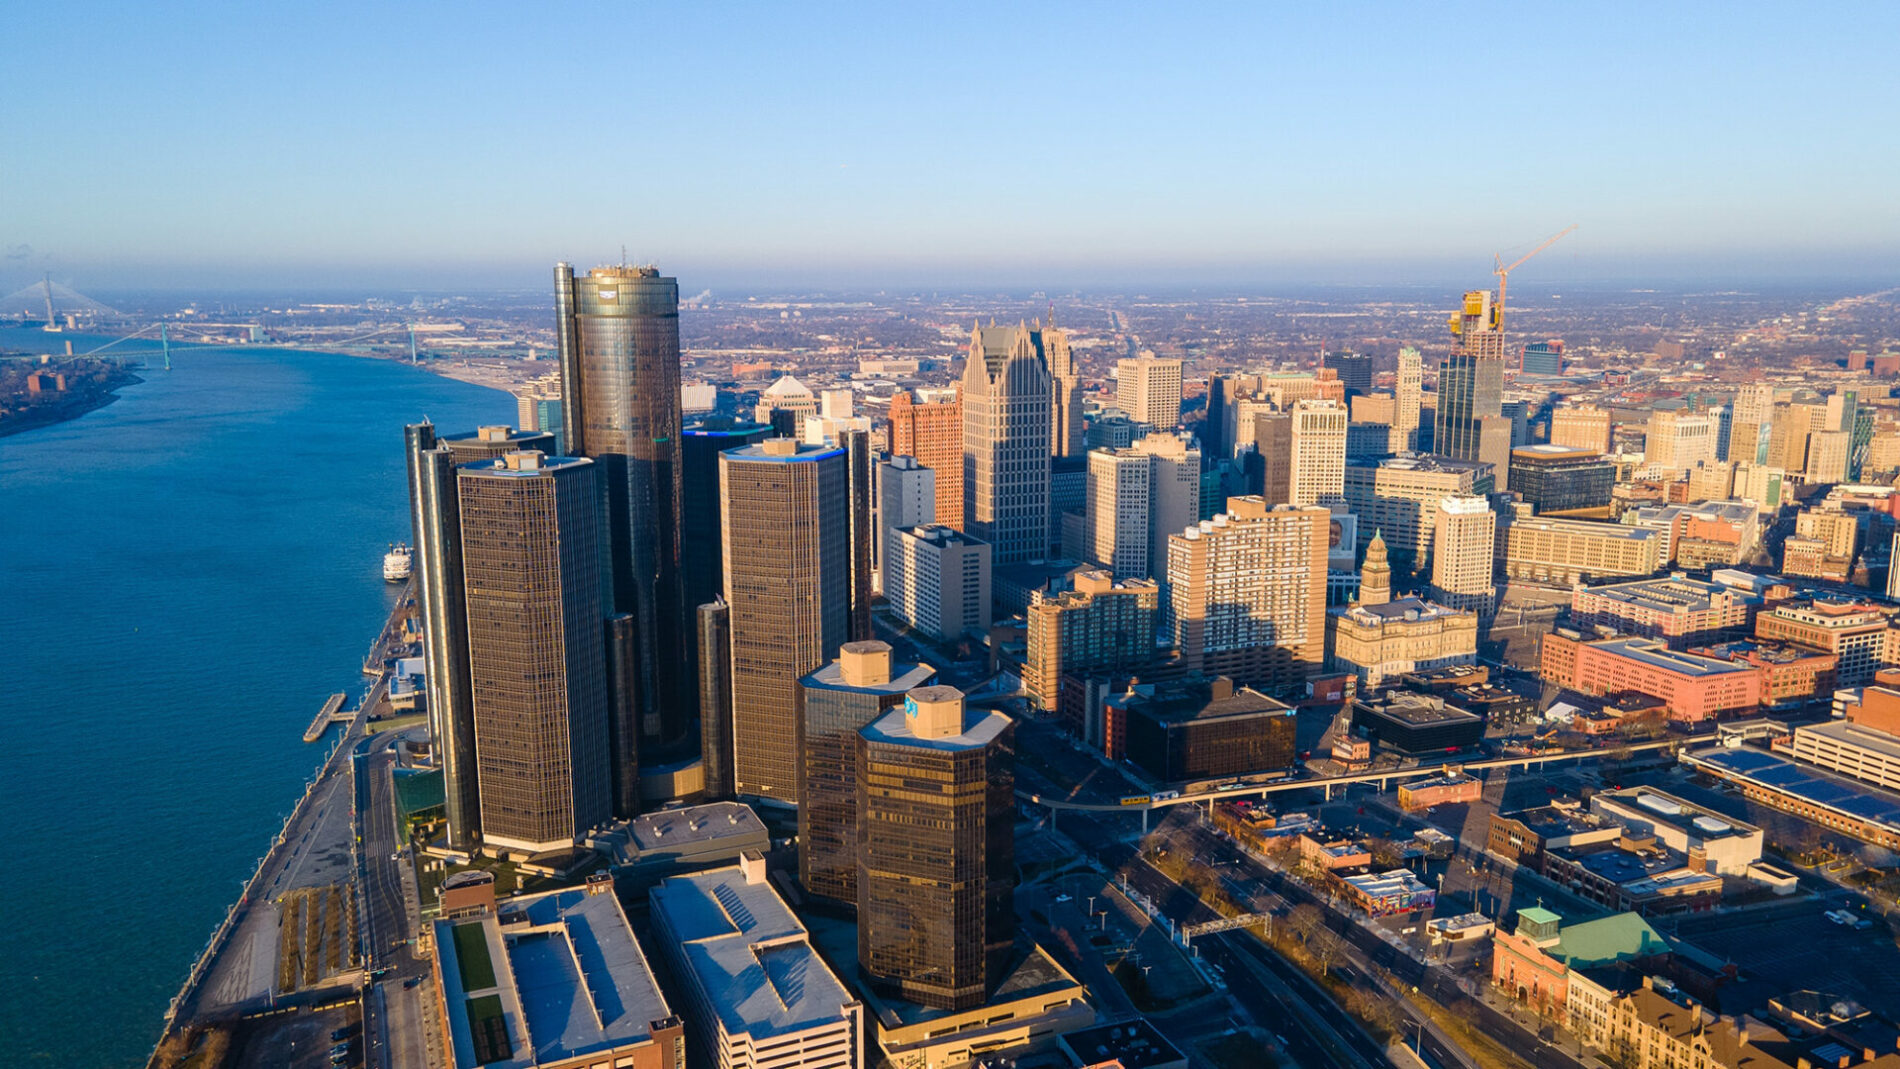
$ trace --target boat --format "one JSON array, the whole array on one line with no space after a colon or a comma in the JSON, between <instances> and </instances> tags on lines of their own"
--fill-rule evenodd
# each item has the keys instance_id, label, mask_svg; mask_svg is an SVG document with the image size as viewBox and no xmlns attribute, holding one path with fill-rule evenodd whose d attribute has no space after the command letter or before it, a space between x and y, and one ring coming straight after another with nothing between
<instances>
[{"instance_id":1,"label":"boat","mask_svg":"<svg viewBox=\"0 0 1900 1069\"><path fill-rule=\"evenodd\" d=\"M383 574L386 581L393 582L406 582L412 574L413 556L410 547L402 543L392 543L383 560Z\"/></svg>"}]
</instances>

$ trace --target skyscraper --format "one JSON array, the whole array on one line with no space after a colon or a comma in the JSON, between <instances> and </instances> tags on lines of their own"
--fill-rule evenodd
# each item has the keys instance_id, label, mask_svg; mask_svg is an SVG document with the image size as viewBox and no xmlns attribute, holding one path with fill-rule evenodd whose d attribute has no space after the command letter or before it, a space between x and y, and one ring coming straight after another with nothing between
<instances>
[{"instance_id":1,"label":"skyscraper","mask_svg":"<svg viewBox=\"0 0 1900 1069\"><path fill-rule=\"evenodd\" d=\"M1288 691L1309 678L1323 662L1330 510L1322 507L1272 506L1257 497L1230 498L1227 512L1170 538L1168 568L1170 618L1175 644L1185 666L1275 691Z\"/></svg>"},{"instance_id":2,"label":"skyscraper","mask_svg":"<svg viewBox=\"0 0 1900 1069\"><path fill-rule=\"evenodd\" d=\"M723 592L723 567L721 553L721 502L719 486L719 454L725 450L750 446L773 436L773 429L768 425L721 419L686 428L682 437L683 489L682 540L680 550L682 590L688 606L693 608L712 601Z\"/></svg>"},{"instance_id":3,"label":"skyscraper","mask_svg":"<svg viewBox=\"0 0 1900 1069\"><path fill-rule=\"evenodd\" d=\"M1013 771L1013 722L1003 713L965 708L962 693L952 686L930 686L908 692L902 709L891 710L858 733L858 962L873 987L936 1009L965 1010L984 1003L1006 967L1014 940Z\"/></svg>"},{"instance_id":4,"label":"skyscraper","mask_svg":"<svg viewBox=\"0 0 1900 1069\"><path fill-rule=\"evenodd\" d=\"M1180 422L1182 398L1182 374L1183 362L1179 359L1161 358L1149 354L1136 358L1119 360L1117 367L1117 406L1138 422L1145 423L1159 431L1167 431Z\"/></svg>"},{"instance_id":5,"label":"skyscraper","mask_svg":"<svg viewBox=\"0 0 1900 1069\"><path fill-rule=\"evenodd\" d=\"M1050 594L1038 592L1026 612L1025 685L1044 711L1058 708L1060 683L1064 674L1094 671L1119 671L1144 667L1155 659L1155 632L1160 599L1158 583L1148 579L1117 580L1107 570L1074 573L1072 590Z\"/></svg>"},{"instance_id":6,"label":"skyscraper","mask_svg":"<svg viewBox=\"0 0 1900 1069\"><path fill-rule=\"evenodd\" d=\"M936 511L932 522L959 530L964 528L963 441L963 407L953 391L930 391L950 395L932 400L914 398L910 392L900 391L892 396L890 407L890 451L893 455L911 457L935 473Z\"/></svg>"},{"instance_id":7,"label":"skyscraper","mask_svg":"<svg viewBox=\"0 0 1900 1069\"><path fill-rule=\"evenodd\" d=\"M1434 452L1460 459L1483 460L1483 420L1501 418L1504 367L1503 338L1490 291L1472 291L1465 294L1460 314L1452 316L1451 327L1459 342L1441 366L1438 393ZM1502 462L1508 464L1508 436L1502 444Z\"/></svg>"},{"instance_id":8,"label":"skyscraper","mask_svg":"<svg viewBox=\"0 0 1900 1069\"><path fill-rule=\"evenodd\" d=\"M1574 447L1604 454L1611 452L1613 423L1610 412L1593 405L1561 406L1553 410L1550 434L1550 444Z\"/></svg>"},{"instance_id":9,"label":"skyscraper","mask_svg":"<svg viewBox=\"0 0 1900 1069\"><path fill-rule=\"evenodd\" d=\"M1301 400L1292 404L1289 479L1287 502L1296 505L1343 503L1343 486L1349 418L1346 406L1328 400Z\"/></svg>"},{"instance_id":10,"label":"skyscraper","mask_svg":"<svg viewBox=\"0 0 1900 1069\"><path fill-rule=\"evenodd\" d=\"M848 637L850 600L850 529L847 454L842 448L802 445L791 439L773 439L721 454L725 588L730 618L734 793L789 804L796 803L796 680L830 660Z\"/></svg>"},{"instance_id":11,"label":"skyscraper","mask_svg":"<svg viewBox=\"0 0 1900 1069\"><path fill-rule=\"evenodd\" d=\"M795 747L799 755L799 879L807 893L831 904L855 908L857 903L858 847L857 822L858 732L902 702L905 693L933 682L936 670L923 664L894 664L890 645L876 640L845 643L836 660L798 680L799 732Z\"/></svg>"},{"instance_id":12,"label":"skyscraper","mask_svg":"<svg viewBox=\"0 0 1900 1069\"><path fill-rule=\"evenodd\" d=\"M1545 341L1528 343L1523 347L1519 371L1526 376L1558 376L1562 374L1564 343L1556 338Z\"/></svg>"},{"instance_id":13,"label":"skyscraper","mask_svg":"<svg viewBox=\"0 0 1900 1069\"><path fill-rule=\"evenodd\" d=\"M1043 334L1021 323L1016 327L978 326L973 330L962 381L964 472L967 531L993 547L993 564L1000 565L1042 558L1047 552L1050 530L1050 456L1051 408L1054 388L1045 356Z\"/></svg>"},{"instance_id":14,"label":"skyscraper","mask_svg":"<svg viewBox=\"0 0 1900 1069\"><path fill-rule=\"evenodd\" d=\"M1410 451L1420 448L1419 433L1421 422L1422 390L1422 359L1418 349L1403 346L1398 353L1394 394L1393 451Z\"/></svg>"},{"instance_id":15,"label":"skyscraper","mask_svg":"<svg viewBox=\"0 0 1900 1069\"><path fill-rule=\"evenodd\" d=\"M1771 431L1772 412L1775 406L1775 389L1771 383L1758 383L1743 386L1738 392L1732 404L1733 414L1728 459L1747 464L1767 464Z\"/></svg>"},{"instance_id":16,"label":"skyscraper","mask_svg":"<svg viewBox=\"0 0 1900 1069\"><path fill-rule=\"evenodd\" d=\"M1480 617L1488 617L1495 609L1496 591L1494 586L1496 519L1486 498L1474 496L1446 496L1438 502L1434 526L1432 579L1430 587L1432 599L1451 608L1476 612Z\"/></svg>"},{"instance_id":17,"label":"skyscraper","mask_svg":"<svg viewBox=\"0 0 1900 1069\"><path fill-rule=\"evenodd\" d=\"M1117 578L1146 578L1151 574L1149 561L1150 539L1149 517L1150 465L1148 456L1130 449L1117 451L1095 450L1089 451L1086 508L1090 560L1110 568Z\"/></svg>"},{"instance_id":18,"label":"skyscraper","mask_svg":"<svg viewBox=\"0 0 1900 1069\"><path fill-rule=\"evenodd\" d=\"M848 511L849 611L847 638L854 641L871 639L873 633L872 616L874 544L878 539L873 501L874 495L875 462L868 429L851 429L840 432L838 444L846 451Z\"/></svg>"},{"instance_id":19,"label":"skyscraper","mask_svg":"<svg viewBox=\"0 0 1900 1069\"><path fill-rule=\"evenodd\" d=\"M1085 450L1083 405L1079 371L1074 360L1066 332L1056 327L1053 306L1047 327L1042 330L1046 360L1052 380L1051 436L1050 445L1052 454L1059 457L1078 456Z\"/></svg>"},{"instance_id":20,"label":"skyscraper","mask_svg":"<svg viewBox=\"0 0 1900 1069\"><path fill-rule=\"evenodd\" d=\"M1371 357L1365 354L1349 351L1329 351L1322 356L1322 366L1334 370L1343 386L1351 395L1371 392L1373 374Z\"/></svg>"},{"instance_id":21,"label":"skyscraper","mask_svg":"<svg viewBox=\"0 0 1900 1069\"><path fill-rule=\"evenodd\" d=\"M571 454L596 460L605 490L613 608L632 617L632 648L638 664L616 674L635 681L639 691L626 703L637 719L643 741L666 744L682 740L690 725L691 702L683 670L689 617L681 586L680 557L682 510L681 400L677 281L650 267L597 267L578 279L569 264L556 265L557 332L563 392L564 444ZM616 811L629 816L637 806L637 795L626 795L632 776L624 769L617 775ZM635 753L637 742L617 739L616 754Z\"/></svg>"},{"instance_id":22,"label":"skyscraper","mask_svg":"<svg viewBox=\"0 0 1900 1069\"><path fill-rule=\"evenodd\" d=\"M460 509L455 466L495 457L520 449L552 452L552 434L510 431L507 427L482 427L475 435L438 437L433 426L426 422L405 427L405 436L418 600L423 617L427 664L426 689L435 764L443 771L449 846L462 850L478 844L480 835L479 792L473 714L470 692L467 609L463 569Z\"/></svg>"},{"instance_id":23,"label":"skyscraper","mask_svg":"<svg viewBox=\"0 0 1900 1069\"><path fill-rule=\"evenodd\" d=\"M1647 425L1645 443L1645 464L1673 473L1693 468L1697 463L1715 460L1715 426L1712 417L1684 411L1662 409L1651 411Z\"/></svg>"},{"instance_id":24,"label":"skyscraper","mask_svg":"<svg viewBox=\"0 0 1900 1069\"><path fill-rule=\"evenodd\" d=\"M733 736L731 678L730 612L728 604L721 598L697 607L695 619L703 792L707 800L728 799L734 794L732 752Z\"/></svg>"},{"instance_id":25,"label":"skyscraper","mask_svg":"<svg viewBox=\"0 0 1900 1069\"><path fill-rule=\"evenodd\" d=\"M460 466L457 476L469 645L470 703L473 716L483 837L491 845L536 851L567 847L613 814L605 653L599 469L585 458L548 458L539 452L512 452L490 463Z\"/></svg>"}]
</instances>

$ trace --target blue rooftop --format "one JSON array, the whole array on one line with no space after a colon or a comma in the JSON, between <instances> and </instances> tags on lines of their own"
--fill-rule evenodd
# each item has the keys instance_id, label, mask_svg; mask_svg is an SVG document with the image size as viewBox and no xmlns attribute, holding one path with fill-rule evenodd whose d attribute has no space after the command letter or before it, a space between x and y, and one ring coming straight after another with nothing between
<instances>
[{"instance_id":1,"label":"blue rooftop","mask_svg":"<svg viewBox=\"0 0 1900 1069\"><path fill-rule=\"evenodd\" d=\"M1761 750L1716 748L1684 754L1685 760L1692 765L1706 765L1716 770L1833 810L1856 819L1882 825L1891 831L1900 832L1900 795L1857 783Z\"/></svg>"}]
</instances>

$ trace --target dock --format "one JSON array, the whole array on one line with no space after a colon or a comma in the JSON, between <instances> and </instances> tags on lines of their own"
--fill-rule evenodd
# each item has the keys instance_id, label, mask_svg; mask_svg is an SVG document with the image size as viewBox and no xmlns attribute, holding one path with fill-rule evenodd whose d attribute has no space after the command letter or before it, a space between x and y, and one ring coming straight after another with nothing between
<instances>
[{"instance_id":1,"label":"dock","mask_svg":"<svg viewBox=\"0 0 1900 1069\"><path fill-rule=\"evenodd\" d=\"M354 711L344 712L342 707L347 695L341 691L331 695L325 702L302 736L304 743L314 743L321 737L332 723L342 721L347 722L355 715Z\"/></svg>"}]
</instances>

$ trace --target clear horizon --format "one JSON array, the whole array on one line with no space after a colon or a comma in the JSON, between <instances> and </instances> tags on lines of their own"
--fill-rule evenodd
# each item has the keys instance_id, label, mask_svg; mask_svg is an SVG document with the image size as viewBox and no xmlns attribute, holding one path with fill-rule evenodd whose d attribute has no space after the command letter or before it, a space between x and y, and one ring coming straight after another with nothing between
<instances>
[{"instance_id":1,"label":"clear horizon","mask_svg":"<svg viewBox=\"0 0 1900 1069\"><path fill-rule=\"evenodd\" d=\"M1871 280L1900 275L1900 207L1887 177L1900 168L1899 77L1886 49L1900 34L1900 8L1854 7L1841 19L1765 4L1549 9L1334 7L1169 9L1067 5L965 9L628 8L557 18L506 6L268 10L189 5L111 10L85 21L83 56L62 47L85 8L33 1L11 20L28 48L12 70L10 149L0 161L0 294L50 275L79 289L366 286L449 290L536 285L555 260L656 262L691 288L1093 288L1485 282L1493 252L1523 251L1571 222L1582 228L1541 256L1524 280Z\"/></svg>"}]
</instances>

